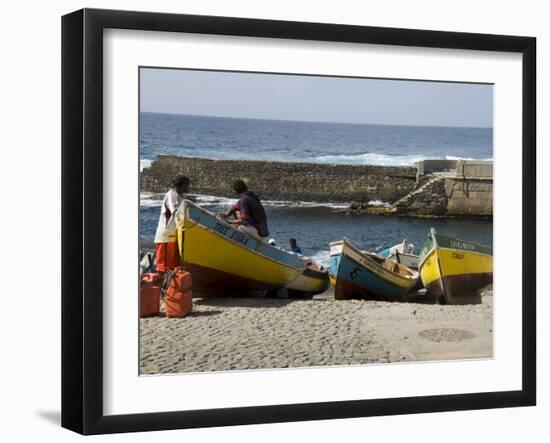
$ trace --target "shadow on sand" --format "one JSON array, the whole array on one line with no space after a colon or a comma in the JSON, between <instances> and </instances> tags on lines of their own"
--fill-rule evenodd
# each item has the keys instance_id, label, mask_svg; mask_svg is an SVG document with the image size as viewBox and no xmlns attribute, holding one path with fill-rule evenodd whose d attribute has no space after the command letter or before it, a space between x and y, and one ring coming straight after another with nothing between
<instances>
[{"instance_id":1,"label":"shadow on sand","mask_svg":"<svg viewBox=\"0 0 550 443\"><path fill-rule=\"evenodd\" d=\"M299 300L305 300L300 298L289 298L285 299L271 298L255 298L251 297L247 298L219 297L209 297L194 299L193 303L197 305L207 306L230 307L239 307L262 308L280 308Z\"/></svg>"},{"instance_id":2,"label":"shadow on sand","mask_svg":"<svg viewBox=\"0 0 550 443\"><path fill-rule=\"evenodd\" d=\"M413 292L404 296L402 302L410 303L427 304L437 304L437 300L432 296L427 293L423 288L421 290Z\"/></svg>"},{"instance_id":3,"label":"shadow on sand","mask_svg":"<svg viewBox=\"0 0 550 443\"><path fill-rule=\"evenodd\" d=\"M208 317L217 315L222 313L224 311L218 310L211 310L209 311L192 311L183 316L186 317ZM163 312L162 312L158 314L153 317L162 318L173 318L171 317L167 317L165 313ZM193 300L193 304L202 304L197 301L198 300ZM180 318L184 318L182 317L172 317L176 319Z\"/></svg>"},{"instance_id":4,"label":"shadow on sand","mask_svg":"<svg viewBox=\"0 0 550 443\"><path fill-rule=\"evenodd\" d=\"M222 313L224 311L218 310L212 310L210 311L192 311L186 316L191 317L205 317L214 316Z\"/></svg>"}]
</instances>

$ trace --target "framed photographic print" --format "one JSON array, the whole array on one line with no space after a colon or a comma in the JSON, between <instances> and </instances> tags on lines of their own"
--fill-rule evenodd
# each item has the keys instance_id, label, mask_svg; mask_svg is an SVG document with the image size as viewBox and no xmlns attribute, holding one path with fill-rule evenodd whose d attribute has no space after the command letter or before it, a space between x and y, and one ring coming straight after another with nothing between
<instances>
[{"instance_id":1,"label":"framed photographic print","mask_svg":"<svg viewBox=\"0 0 550 443\"><path fill-rule=\"evenodd\" d=\"M79 433L93 434L535 405L536 397L536 270L535 81L536 42L534 38L235 18L84 9L62 17L62 170L63 174L62 247L62 425Z\"/></svg>"}]
</instances>

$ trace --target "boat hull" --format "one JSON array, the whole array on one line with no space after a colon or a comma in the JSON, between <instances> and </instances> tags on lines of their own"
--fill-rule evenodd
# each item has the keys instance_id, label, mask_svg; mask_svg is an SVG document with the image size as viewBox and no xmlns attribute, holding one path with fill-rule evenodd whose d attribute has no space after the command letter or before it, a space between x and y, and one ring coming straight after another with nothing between
<instances>
[{"instance_id":1,"label":"boat hull","mask_svg":"<svg viewBox=\"0 0 550 443\"><path fill-rule=\"evenodd\" d=\"M334 287L336 284L336 277L340 263L342 253L343 245L343 241L338 241L330 243L330 253L329 266L330 284Z\"/></svg>"},{"instance_id":2,"label":"boat hull","mask_svg":"<svg viewBox=\"0 0 550 443\"><path fill-rule=\"evenodd\" d=\"M318 294L327 290L330 284L329 275L327 271L321 271L309 268L306 268L300 276L299 276L293 281L287 285L288 292L290 296L305 296Z\"/></svg>"},{"instance_id":3,"label":"boat hull","mask_svg":"<svg viewBox=\"0 0 550 443\"><path fill-rule=\"evenodd\" d=\"M418 274L410 270L410 278L399 275L385 268L368 254L363 253L348 242L344 241L341 255L336 275L335 292L335 299L341 299L358 298L374 300L399 301L417 285Z\"/></svg>"},{"instance_id":4,"label":"boat hull","mask_svg":"<svg viewBox=\"0 0 550 443\"><path fill-rule=\"evenodd\" d=\"M449 276L445 276L441 279L434 281L427 286L428 291L439 300L443 300L445 304L454 305L477 304L481 303L481 294L480 289L492 283L492 273L479 273L475 274L469 274Z\"/></svg>"},{"instance_id":5,"label":"boat hull","mask_svg":"<svg viewBox=\"0 0 550 443\"><path fill-rule=\"evenodd\" d=\"M438 236L434 239L429 239L427 247L428 251L423 251L420 266L420 275L423 283L429 293L442 303L455 305L472 304L481 304L481 290L492 283L493 273L493 260L488 248L482 249L477 245L458 240L453 244L465 246L465 248L450 248L451 244L445 239Z\"/></svg>"},{"instance_id":6,"label":"boat hull","mask_svg":"<svg viewBox=\"0 0 550 443\"><path fill-rule=\"evenodd\" d=\"M205 297L230 296L234 297L245 296L264 296L267 291L281 288L280 284L275 284L245 277L191 263L185 263L182 267L186 270L191 273L193 280L193 292L194 296Z\"/></svg>"},{"instance_id":7,"label":"boat hull","mask_svg":"<svg viewBox=\"0 0 550 443\"><path fill-rule=\"evenodd\" d=\"M286 287L302 274L307 264L306 260L256 240L218 219L214 215L187 201L178 209L178 238L183 268L191 272L193 279L193 294L203 296L221 296L262 295L268 290Z\"/></svg>"}]
</instances>

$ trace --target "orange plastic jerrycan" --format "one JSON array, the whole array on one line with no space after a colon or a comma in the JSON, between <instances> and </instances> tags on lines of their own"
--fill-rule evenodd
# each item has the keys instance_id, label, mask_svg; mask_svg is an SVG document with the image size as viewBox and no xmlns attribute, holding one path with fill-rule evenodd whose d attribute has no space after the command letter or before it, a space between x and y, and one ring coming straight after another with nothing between
<instances>
[{"instance_id":1,"label":"orange plastic jerrycan","mask_svg":"<svg viewBox=\"0 0 550 443\"><path fill-rule=\"evenodd\" d=\"M160 299L161 283L159 274L153 273L145 273L141 275L140 286L140 316L143 317L158 315L160 310Z\"/></svg>"},{"instance_id":2,"label":"orange plastic jerrycan","mask_svg":"<svg viewBox=\"0 0 550 443\"><path fill-rule=\"evenodd\" d=\"M192 279L191 274L180 267L176 267L168 277L167 287L165 293L165 315L168 317L183 317L189 313L192 309Z\"/></svg>"}]
</instances>

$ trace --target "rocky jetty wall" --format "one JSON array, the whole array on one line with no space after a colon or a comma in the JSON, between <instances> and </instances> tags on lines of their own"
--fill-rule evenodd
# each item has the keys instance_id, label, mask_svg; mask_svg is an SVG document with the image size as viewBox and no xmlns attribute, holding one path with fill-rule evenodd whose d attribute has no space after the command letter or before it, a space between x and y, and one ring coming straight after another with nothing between
<instances>
[{"instance_id":1,"label":"rocky jetty wall","mask_svg":"<svg viewBox=\"0 0 550 443\"><path fill-rule=\"evenodd\" d=\"M182 173L191 179L191 192L199 194L234 197L231 186L236 179L242 179L263 199L293 201L337 202L366 202L378 200L391 203L410 193L416 186L417 167L401 167L303 163L298 162L235 160L220 160L190 157L167 156L161 155L148 167L141 172L141 190L148 192L164 192L169 188L172 177Z\"/></svg>"},{"instance_id":2,"label":"rocky jetty wall","mask_svg":"<svg viewBox=\"0 0 550 443\"><path fill-rule=\"evenodd\" d=\"M350 210L380 214L429 217L493 216L493 178L492 161L455 161L427 160L419 163L417 167L405 167L358 165L320 164L301 162L293 162L238 160L220 160L190 157L165 156L161 155L141 173L141 190L148 192L165 192L170 186L171 178L182 173L191 179L191 193L229 197L234 197L231 186L235 179L243 179L263 200L270 200L350 203ZM372 206L367 203L377 201L388 203L383 206Z\"/></svg>"},{"instance_id":3,"label":"rocky jetty wall","mask_svg":"<svg viewBox=\"0 0 550 443\"><path fill-rule=\"evenodd\" d=\"M438 165L439 169L435 168L437 161L423 161L418 166L420 179L415 190L392 204L391 211L401 215L441 217L493 216L493 161L469 161L457 160L452 168L447 164ZM427 163L430 169L426 168L423 163Z\"/></svg>"},{"instance_id":4,"label":"rocky jetty wall","mask_svg":"<svg viewBox=\"0 0 550 443\"><path fill-rule=\"evenodd\" d=\"M435 176L433 180L429 181L426 186L416 192L413 192L388 208L389 211L400 215L431 217L460 217L475 216L480 217L493 216L493 187L492 180L461 179Z\"/></svg>"}]
</instances>

